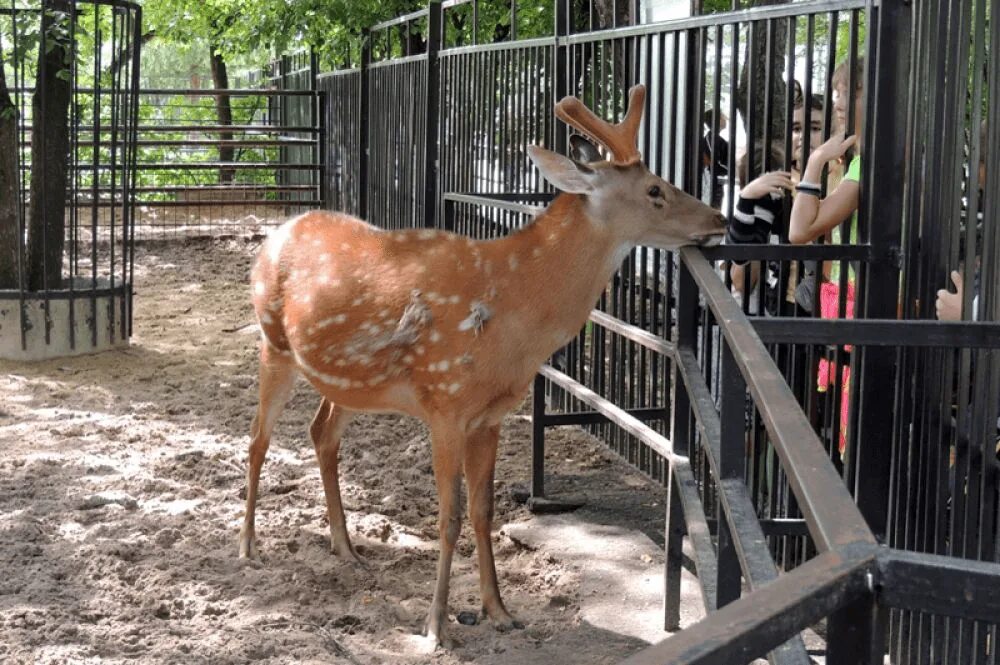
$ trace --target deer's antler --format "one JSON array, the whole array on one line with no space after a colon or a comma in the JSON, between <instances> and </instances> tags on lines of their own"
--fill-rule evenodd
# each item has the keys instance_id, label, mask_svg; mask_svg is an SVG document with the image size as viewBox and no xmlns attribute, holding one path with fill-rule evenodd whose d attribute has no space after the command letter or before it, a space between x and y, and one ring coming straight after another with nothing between
<instances>
[{"instance_id":1,"label":"deer's antler","mask_svg":"<svg viewBox=\"0 0 1000 665\"><path fill-rule=\"evenodd\" d=\"M619 124L612 124L598 117L577 98L568 95L556 104L556 114L562 121L593 139L610 151L614 163L624 165L637 162L641 158L637 145L639 126L641 121L645 96L645 86L637 85L630 89L628 108L625 118Z\"/></svg>"}]
</instances>

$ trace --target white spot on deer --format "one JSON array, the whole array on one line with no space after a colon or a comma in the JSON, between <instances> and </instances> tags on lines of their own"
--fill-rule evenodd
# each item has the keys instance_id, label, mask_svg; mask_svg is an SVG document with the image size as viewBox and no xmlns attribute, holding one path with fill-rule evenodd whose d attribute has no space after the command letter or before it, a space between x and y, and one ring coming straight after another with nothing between
<instances>
[{"instance_id":1,"label":"white spot on deer","mask_svg":"<svg viewBox=\"0 0 1000 665\"><path fill-rule=\"evenodd\" d=\"M342 250L346 252L351 250L351 247L349 243L343 242L340 247L341 249Z\"/></svg>"},{"instance_id":2,"label":"white spot on deer","mask_svg":"<svg viewBox=\"0 0 1000 665\"><path fill-rule=\"evenodd\" d=\"M477 336L483 328L485 322L492 318L493 314L492 310L485 304L479 301L473 301L470 305L470 313L468 317L459 323L458 330L461 331L473 330Z\"/></svg>"},{"instance_id":3,"label":"white spot on deer","mask_svg":"<svg viewBox=\"0 0 1000 665\"><path fill-rule=\"evenodd\" d=\"M344 389L349 388L351 383L349 379L344 378L322 372L310 366L298 352L294 352L294 357L301 370L306 375L316 379L325 384Z\"/></svg>"},{"instance_id":4,"label":"white spot on deer","mask_svg":"<svg viewBox=\"0 0 1000 665\"><path fill-rule=\"evenodd\" d=\"M278 228L268 239L267 252L269 260L276 265L280 259L281 251L289 237L294 226L301 220L302 216L298 216L284 225Z\"/></svg>"},{"instance_id":5,"label":"white spot on deer","mask_svg":"<svg viewBox=\"0 0 1000 665\"><path fill-rule=\"evenodd\" d=\"M447 384L443 383L438 383L436 387L438 388L436 389L443 391L447 390L448 386Z\"/></svg>"},{"instance_id":6,"label":"white spot on deer","mask_svg":"<svg viewBox=\"0 0 1000 665\"><path fill-rule=\"evenodd\" d=\"M358 296L360 297L354 299L352 302L352 306L356 307L359 306L365 302L365 297L363 296Z\"/></svg>"},{"instance_id":7,"label":"white spot on deer","mask_svg":"<svg viewBox=\"0 0 1000 665\"><path fill-rule=\"evenodd\" d=\"M461 383L453 383L448 386L447 390L449 394L456 394L461 387Z\"/></svg>"},{"instance_id":8,"label":"white spot on deer","mask_svg":"<svg viewBox=\"0 0 1000 665\"><path fill-rule=\"evenodd\" d=\"M259 295L263 295L266 289L265 285L262 281L258 281L254 283L254 293L259 296Z\"/></svg>"},{"instance_id":9,"label":"white spot on deer","mask_svg":"<svg viewBox=\"0 0 1000 665\"><path fill-rule=\"evenodd\" d=\"M339 367L343 367L346 366L347 362L344 358L340 358L336 360L335 365Z\"/></svg>"},{"instance_id":10,"label":"white spot on deer","mask_svg":"<svg viewBox=\"0 0 1000 665\"><path fill-rule=\"evenodd\" d=\"M388 378L383 374L381 374L376 376L369 378L367 382L369 386L373 386L378 385L384 382Z\"/></svg>"},{"instance_id":11,"label":"white spot on deer","mask_svg":"<svg viewBox=\"0 0 1000 665\"><path fill-rule=\"evenodd\" d=\"M548 235L548 240L555 242L559 239L557 234L553 232Z\"/></svg>"},{"instance_id":12,"label":"white spot on deer","mask_svg":"<svg viewBox=\"0 0 1000 665\"><path fill-rule=\"evenodd\" d=\"M259 322L263 325L270 325L274 322L269 312L265 310L265 311L260 312L259 317Z\"/></svg>"},{"instance_id":13,"label":"white spot on deer","mask_svg":"<svg viewBox=\"0 0 1000 665\"><path fill-rule=\"evenodd\" d=\"M439 237L440 233L436 231L432 230L422 230L417 232L417 237L422 240L426 240L433 239Z\"/></svg>"},{"instance_id":14,"label":"white spot on deer","mask_svg":"<svg viewBox=\"0 0 1000 665\"><path fill-rule=\"evenodd\" d=\"M537 258L541 256L542 252L541 248L537 247L533 249L532 254L533 256Z\"/></svg>"},{"instance_id":15,"label":"white spot on deer","mask_svg":"<svg viewBox=\"0 0 1000 665\"><path fill-rule=\"evenodd\" d=\"M322 263L326 263L330 261L331 257L331 254L327 253L322 253L319 257L319 261Z\"/></svg>"},{"instance_id":16,"label":"white spot on deer","mask_svg":"<svg viewBox=\"0 0 1000 665\"><path fill-rule=\"evenodd\" d=\"M323 245L323 240L319 238L315 239L313 239L311 243L314 247L319 247Z\"/></svg>"},{"instance_id":17,"label":"white spot on deer","mask_svg":"<svg viewBox=\"0 0 1000 665\"><path fill-rule=\"evenodd\" d=\"M402 358L402 362L407 365L410 366L414 363L414 358L411 354L407 354Z\"/></svg>"},{"instance_id":18,"label":"white spot on deer","mask_svg":"<svg viewBox=\"0 0 1000 665\"><path fill-rule=\"evenodd\" d=\"M517 270L519 264L519 260L517 256L512 254L508 256L508 264L509 268L512 272Z\"/></svg>"},{"instance_id":19,"label":"white spot on deer","mask_svg":"<svg viewBox=\"0 0 1000 665\"><path fill-rule=\"evenodd\" d=\"M454 363L457 365L464 365L471 364L473 360L472 355L467 353L455 358Z\"/></svg>"},{"instance_id":20,"label":"white spot on deer","mask_svg":"<svg viewBox=\"0 0 1000 665\"><path fill-rule=\"evenodd\" d=\"M332 325L338 325L343 323L347 320L347 316L341 313L318 321L312 328L313 332Z\"/></svg>"},{"instance_id":21,"label":"white spot on deer","mask_svg":"<svg viewBox=\"0 0 1000 665\"><path fill-rule=\"evenodd\" d=\"M425 354L425 348L421 345L417 345L414 350L415 350L416 354L421 356Z\"/></svg>"},{"instance_id":22,"label":"white spot on deer","mask_svg":"<svg viewBox=\"0 0 1000 665\"><path fill-rule=\"evenodd\" d=\"M427 300L435 304L440 304L440 297L438 293L434 292L428 292L426 295Z\"/></svg>"},{"instance_id":23,"label":"white spot on deer","mask_svg":"<svg viewBox=\"0 0 1000 665\"><path fill-rule=\"evenodd\" d=\"M448 298L448 303L451 304L458 304L461 300L459 296L457 295L453 295Z\"/></svg>"},{"instance_id":24,"label":"white spot on deer","mask_svg":"<svg viewBox=\"0 0 1000 665\"><path fill-rule=\"evenodd\" d=\"M432 343L436 343L441 340L442 337L439 331L435 330L432 330L429 336L429 341Z\"/></svg>"}]
</instances>

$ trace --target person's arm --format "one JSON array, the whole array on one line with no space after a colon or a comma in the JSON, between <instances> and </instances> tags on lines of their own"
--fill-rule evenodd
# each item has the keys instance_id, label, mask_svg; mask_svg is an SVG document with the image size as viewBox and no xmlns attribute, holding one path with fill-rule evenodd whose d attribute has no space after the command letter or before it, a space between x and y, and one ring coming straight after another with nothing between
<instances>
[{"instance_id":1,"label":"person's arm","mask_svg":"<svg viewBox=\"0 0 1000 665\"><path fill-rule=\"evenodd\" d=\"M773 200L772 195L783 194L793 188L790 172L777 171L763 174L742 188L733 216L727 225L726 243L731 244L765 244L769 242L775 214L768 202ZM730 271L735 291L742 293L745 281L745 271L746 261L734 260ZM754 288L759 280L760 265L756 262L751 265L750 288Z\"/></svg>"},{"instance_id":2,"label":"person's arm","mask_svg":"<svg viewBox=\"0 0 1000 665\"><path fill-rule=\"evenodd\" d=\"M813 241L825 234L849 218L859 207L860 187L857 181L845 177L827 197L821 200L816 196L801 192L794 199L789 224L789 241L794 244L805 244ZM829 162L840 158L856 141L856 136L844 138L842 133L832 137L811 154L802 176L802 182L818 183L822 175L823 167Z\"/></svg>"}]
</instances>

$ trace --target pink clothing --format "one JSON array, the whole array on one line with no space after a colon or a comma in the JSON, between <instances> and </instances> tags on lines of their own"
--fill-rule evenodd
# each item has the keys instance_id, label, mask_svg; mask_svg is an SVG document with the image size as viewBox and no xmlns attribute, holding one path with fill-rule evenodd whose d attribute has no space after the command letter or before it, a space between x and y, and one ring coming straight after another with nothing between
<instances>
[{"instance_id":1,"label":"pink clothing","mask_svg":"<svg viewBox=\"0 0 1000 665\"><path fill-rule=\"evenodd\" d=\"M850 366L843 366L841 373L841 387L840 421L838 449L842 457L846 447L846 438L849 412ZM825 282L821 285L820 298L820 309L822 318L831 319L839 318L839 284ZM836 380L836 365L825 358L821 358L819 364L817 382L819 392L825 392ZM848 281L847 286L847 293L845 313L847 319L854 319L855 295L856 297L854 281ZM844 351L851 351L851 345L844 345Z\"/></svg>"}]
</instances>

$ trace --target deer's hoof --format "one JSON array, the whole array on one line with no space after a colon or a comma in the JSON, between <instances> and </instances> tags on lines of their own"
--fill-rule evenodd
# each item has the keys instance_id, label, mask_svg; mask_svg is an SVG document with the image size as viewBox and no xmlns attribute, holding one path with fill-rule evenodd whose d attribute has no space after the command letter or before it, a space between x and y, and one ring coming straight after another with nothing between
<instances>
[{"instance_id":1,"label":"deer's hoof","mask_svg":"<svg viewBox=\"0 0 1000 665\"><path fill-rule=\"evenodd\" d=\"M331 548L333 555L348 562L356 564L366 570L370 570L371 566L365 558L358 554L354 547L349 545L345 547L339 547L334 544Z\"/></svg>"},{"instance_id":2,"label":"deer's hoof","mask_svg":"<svg viewBox=\"0 0 1000 665\"><path fill-rule=\"evenodd\" d=\"M512 616L505 610L499 610L491 613L485 608L483 608L483 616L489 616L496 630L503 633L516 629L520 630L525 628L525 624Z\"/></svg>"},{"instance_id":3,"label":"deer's hoof","mask_svg":"<svg viewBox=\"0 0 1000 665\"><path fill-rule=\"evenodd\" d=\"M242 559L256 561L260 561L260 556L257 548L255 539L251 538L241 538L239 553L239 558Z\"/></svg>"}]
</instances>

